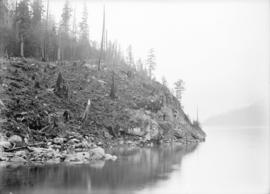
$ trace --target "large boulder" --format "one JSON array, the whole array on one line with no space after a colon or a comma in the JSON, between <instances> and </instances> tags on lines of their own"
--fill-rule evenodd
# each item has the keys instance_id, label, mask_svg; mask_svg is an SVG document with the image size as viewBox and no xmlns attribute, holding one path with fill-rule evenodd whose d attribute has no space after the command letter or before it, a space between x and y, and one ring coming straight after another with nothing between
<instances>
[{"instance_id":1,"label":"large boulder","mask_svg":"<svg viewBox=\"0 0 270 194\"><path fill-rule=\"evenodd\" d=\"M90 159L93 160L99 160L104 159L105 155L105 153L104 149L100 147L95 147L97 148L90 149L89 153L90 155Z\"/></svg>"},{"instance_id":2,"label":"large boulder","mask_svg":"<svg viewBox=\"0 0 270 194\"><path fill-rule=\"evenodd\" d=\"M186 136L186 132L185 131L180 129L176 129L175 131L174 129L174 136L177 138L185 138Z\"/></svg>"},{"instance_id":3,"label":"large boulder","mask_svg":"<svg viewBox=\"0 0 270 194\"><path fill-rule=\"evenodd\" d=\"M141 109L139 110L130 110L128 111L130 118L130 122L135 124L134 125L136 126L127 130L127 133L133 135L141 136L145 138L145 140L149 140L157 138L160 133L162 133L161 129L159 126L159 125L153 117L152 113Z\"/></svg>"},{"instance_id":4,"label":"large boulder","mask_svg":"<svg viewBox=\"0 0 270 194\"><path fill-rule=\"evenodd\" d=\"M8 162L19 165L20 163L20 165L28 163L26 162L28 161L24 158L19 156L15 156L11 158Z\"/></svg>"},{"instance_id":5,"label":"large boulder","mask_svg":"<svg viewBox=\"0 0 270 194\"><path fill-rule=\"evenodd\" d=\"M24 142L23 141L22 137L21 137L17 135L12 135L8 140L11 144L20 145Z\"/></svg>"}]
</instances>

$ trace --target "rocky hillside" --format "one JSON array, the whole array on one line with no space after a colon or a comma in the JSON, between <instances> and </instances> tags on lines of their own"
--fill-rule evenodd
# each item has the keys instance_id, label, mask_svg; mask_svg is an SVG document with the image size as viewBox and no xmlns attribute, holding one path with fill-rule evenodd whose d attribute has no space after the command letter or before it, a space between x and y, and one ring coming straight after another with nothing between
<instances>
[{"instance_id":1,"label":"rocky hillside","mask_svg":"<svg viewBox=\"0 0 270 194\"><path fill-rule=\"evenodd\" d=\"M0 67L0 93L1 123L0 133L7 138L13 135L17 135L23 138L22 144L27 144L47 141L50 139L58 137L68 137L72 134L76 133L82 136L91 136L94 143L102 145L105 147L112 141L124 141L128 139L137 140L141 143L150 142L160 142L178 140L183 142L190 141L201 141L205 139L205 134L196 123L192 124L182 109L177 99L170 93L168 89L159 83L151 80L130 67L124 65L114 67L114 74L110 67L106 67L98 72L96 66L86 62L71 62L51 63L41 62L29 59L11 59L11 60L2 61ZM113 82L115 86L115 97L110 96ZM89 112L85 112L88 101L91 103L89 107ZM114 76L114 82L112 78Z\"/></svg>"}]
</instances>

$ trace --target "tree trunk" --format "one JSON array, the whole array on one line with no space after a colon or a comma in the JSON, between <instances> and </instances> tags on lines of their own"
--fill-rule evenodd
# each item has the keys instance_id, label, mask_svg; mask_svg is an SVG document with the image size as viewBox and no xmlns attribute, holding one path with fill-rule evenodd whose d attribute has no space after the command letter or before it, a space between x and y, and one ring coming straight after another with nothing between
<instances>
[{"instance_id":1,"label":"tree trunk","mask_svg":"<svg viewBox=\"0 0 270 194\"><path fill-rule=\"evenodd\" d=\"M61 51L60 47L58 47L57 54L57 60L60 61L61 59Z\"/></svg>"},{"instance_id":2,"label":"tree trunk","mask_svg":"<svg viewBox=\"0 0 270 194\"><path fill-rule=\"evenodd\" d=\"M0 41L0 57L3 56L4 56L4 46Z\"/></svg>"},{"instance_id":3,"label":"tree trunk","mask_svg":"<svg viewBox=\"0 0 270 194\"><path fill-rule=\"evenodd\" d=\"M22 34L21 36L20 49L20 53L21 57L24 57L24 39Z\"/></svg>"},{"instance_id":4,"label":"tree trunk","mask_svg":"<svg viewBox=\"0 0 270 194\"><path fill-rule=\"evenodd\" d=\"M44 38L44 56L43 56L46 61L48 58L49 57L47 52L48 52L49 39L48 30L48 25L49 9L49 0L47 0L47 11L46 22L46 26Z\"/></svg>"},{"instance_id":5,"label":"tree trunk","mask_svg":"<svg viewBox=\"0 0 270 194\"><path fill-rule=\"evenodd\" d=\"M112 75L112 82L110 96L113 100L114 99L116 98L116 94L115 79L115 74L113 70Z\"/></svg>"},{"instance_id":6,"label":"tree trunk","mask_svg":"<svg viewBox=\"0 0 270 194\"><path fill-rule=\"evenodd\" d=\"M44 48L42 41L40 41L41 48L40 46L41 54L42 61L45 57L45 53Z\"/></svg>"},{"instance_id":7,"label":"tree trunk","mask_svg":"<svg viewBox=\"0 0 270 194\"><path fill-rule=\"evenodd\" d=\"M58 42L57 55L57 59L58 61L62 60L62 54L61 56L62 52L62 48L61 50L62 46L62 38L61 33L60 31L58 38Z\"/></svg>"}]
</instances>

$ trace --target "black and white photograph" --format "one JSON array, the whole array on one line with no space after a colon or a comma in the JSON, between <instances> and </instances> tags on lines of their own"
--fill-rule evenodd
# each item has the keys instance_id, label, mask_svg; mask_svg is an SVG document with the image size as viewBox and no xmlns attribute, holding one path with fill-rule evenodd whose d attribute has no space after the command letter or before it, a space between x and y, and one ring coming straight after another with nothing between
<instances>
[{"instance_id":1,"label":"black and white photograph","mask_svg":"<svg viewBox=\"0 0 270 194\"><path fill-rule=\"evenodd\" d=\"M270 0L264 0L4 0L0 0L0 194L270 194Z\"/></svg>"}]
</instances>

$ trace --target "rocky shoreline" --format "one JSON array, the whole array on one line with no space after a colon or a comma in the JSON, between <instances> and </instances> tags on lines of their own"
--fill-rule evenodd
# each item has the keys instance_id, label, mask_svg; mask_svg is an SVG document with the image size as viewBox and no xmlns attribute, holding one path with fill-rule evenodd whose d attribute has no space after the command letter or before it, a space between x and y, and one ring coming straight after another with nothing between
<instances>
[{"instance_id":1,"label":"rocky shoreline","mask_svg":"<svg viewBox=\"0 0 270 194\"><path fill-rule=\"evenodd\" d=\"M146 147L162 146L166 144L177 144L184 145L198 143L202 140L188 140L182 141L175 139L168 141L163 141L157 145L157 142L129 139L124 140L120 138L109 142L109 144L103 144L103 142L93 143L94 138L88 137L73 136L67 137L57 137L46 142L39 143L30 145L22 144L22 139L19 135L14 135L8 138L7 138L0 134L0 167L13 167L25 165L28 166L44 165L59 164L67 164L71 165L82 164L89 164L94 163L98 161L106 161L110 160L113 161L117 160L117 156L107 153L104 151L114 148L127 147L130 149L136 149ZM22 145L18 147L17 145Z\"/></svg>"},{"instance_id":2,"label":"rocky shoreline","mask_svg":"<svg viewBox=\"0 0 270 194\"><path fill-rule=\"evenodd\" d=\"M22 145L23 140L20 136L14 135L8 138L8 139L2 135L0 137L0 166L8 166L13 165L17 166L24 165L34 165L57 164L62 163L75 164L79 164L88 163L92 161L103 160L111 160L116 161L117 157L113 155L107 154L102 147L95 144L91 142L90 138L70 137L71 138L62 137L58 137L38 144L26 145Z\"/></svg>"}]
</instances>

